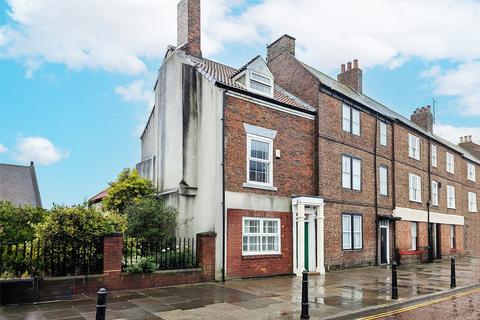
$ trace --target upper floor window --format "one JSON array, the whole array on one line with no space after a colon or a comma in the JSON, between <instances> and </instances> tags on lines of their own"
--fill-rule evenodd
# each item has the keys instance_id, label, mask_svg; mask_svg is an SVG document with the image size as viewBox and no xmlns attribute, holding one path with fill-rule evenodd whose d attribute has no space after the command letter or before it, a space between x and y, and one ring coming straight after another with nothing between
<instances>
[{"instance_id":1,"label":"upper floor window","mask_svg":"<svg viewBox=\"0 0 480 320\"><path fill-rule=\"evenodd\" d=\"M471 212L477 212L477 200L476 193L472 192L468 192L468 211Z\"/></svg>"},{"instance_id":2,"label":"upper floor window","mask_svg":"<svg viewBox=\"0 0 480 320\"><path fill-rule=\"evenodd\" d=\"M431 145L431 164L433 167L437 167L437 146L433 145Z\"/></svg>"},{"instance_id":3,"label":"upper floor window","mask_svg":"<svg viewBox=\"0 0 480 320\"><path fill-rule=\"evenodd\" d=\"M247 166L248 164L247 173L247 181L250 183L266 185L272 186L273 167L272 162L273 141L270 139L250 134L247 134L247 146L248 156Z\"/></svg>"},{"instance_id":4,"label":"upper floor window","mask_svg":"<svg viewBox=\"0 0 480 320\"><path fill-rule=\"evenodd\" d=\"M361 190L361 160L359 159L344 155L342 157L342 187L344 188L356 190Z\"/></svg>"},{"instance_id":5,"label":"upper floor window","mask_svg":"<svg viewBox=\"0 0 480 320\"><path fill-rule=\"evenodd\" d=\"M383 122L380 122L380 144L384 146L387 146L387 124Z\"/></svg>"},{"instance_id":6,"label":"upper floor window","mask_svg":"<svg viewBox=\"0 0 480 320\"><path fill-rule=\"evenodd\" d=\"M362 216L357 214L342 214L342 249L346 250L357 249L362 249Z\"/></svg>"},{"instance_id":7,"label":"upper floor window","mask_svg":"<svg viewBox=\"0 0 480 320\"><path fill-rule=\"evenodd\" d=\"M280 219L276 218L259 218L243 217L242 234L242 251L243 255L268 254L280 254Z\"/></svg>"},{"instance_id":8,"label":"upper floor window","mask_svg":"<svg viewBox=\"0 0 480 320\"><path fill-rule=\"evenodd\" d=\"M455 191L455 187L450 185L447 185L447 208L454 209L456 208L456 200Z\"/></svg>"},{"instance_id":9,"label":"upper floor window","mask_svg":"<svg viewBox=\"0 0 480 320\"><path fill-rule=\"evenodd\" d=\"M412 201L417 202L421 202L421 192L422 188L421 183L421 177L414 174L409 174L409 200Z\"/></svg>"},{"instance_id":10,"label":"upper floor window","mask_svg":"<svg viewBox=\"0 0 480 320\"><path fill-rule=\"evenodd\" d=\"M448 152L446 154L446 171L450 173L454 174L455 169L454 156L454 155Z\"/></svg>"},{"instance_id":11,"label":"upper floor window","mask_svg":"<svg viewBox=\"0 0 480 320\"><path fill-rule=\"evenodd\" d=\"M438 206L439 199L438 188L438 182L436 181L432 181L431 186L431 204L435 206Z\"/></svg>"},{"instance_id":12,"label":"upper floor window","mask_svg":"<svg viewBox=\"0 0 480 320\"><path fill-rule=\"evenodd\" d=\"M360 135L360 111L353 108L345 104L343 104L342 109L342 127L344 131L351 133L355 135Z\"/></svg>"},{"instance_id":13,"label":"upper floor window","mask_svg":"<svg viewBox=\"0 0 480 320\"><path fill-rule=\"evenodd\" d=\"M252 71L250 73L249 85L250 83L250 89L258 92L265 95L272 96L273 88L272 82L273 82L271 78L262 75Z\"/></svg>"},{"instance_id":14,"label":"upper floor window","mask_svg":"<svg viewBox=\"0 0 480 320\"><path fill-rule=\"evenodd\" d=\"M380 166L379 169L379 179L380 195L388 196L388 171L387 167L383 166Z\"/></svg>"},{"instance_id":15,"label":"upper floor window","mask_svg":"<svg viewBox=\"0 0 480 320\"><path fill-rule=\"evenodd\" d=\"M472 181L476 181L476 178L475 165L470 163L467 163L467 178Z\"/></svg>"},{"instance_id":16,"label":"upper floor window","mask_svg":"<svg viewBox=\"0 0 480 320\"><path fill-rule=\"evenodd\" d=\"M420 160L420 138L409 133L408 138L409 136L409 157L413 158L417 160Z\"/></svg>"},{"instance_id":17,"label":"upper floor window","mask_svg":"<svg viewBox=\"0 0 480 320\"><path fill-rule=\"evenodd\" d=\"M240 84L248 90L255 93L266 96L270 97L274 97L274 79L273 75L270 71L265 61L262 57L258 56L241 68L232 77L233 80Z\"/></svg>"}]
</instances>

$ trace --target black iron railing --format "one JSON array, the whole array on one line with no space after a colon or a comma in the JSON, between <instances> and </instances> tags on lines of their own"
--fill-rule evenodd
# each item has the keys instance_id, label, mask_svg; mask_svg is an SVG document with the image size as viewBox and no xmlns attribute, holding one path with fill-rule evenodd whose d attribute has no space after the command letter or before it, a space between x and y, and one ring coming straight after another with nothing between
<instances>
[{"instance_id":1,"label":"black iron railing","mask_svg":"<svg viewBox=\"0 0 480 320\"><path fill-rule=\"evenodd\" d=\"M193 268L198 266L196 254L195 240L190 238L166 239L156 242L149 242L134 238L126 237L125 236L123 246L123 270L127 270L128 266L133 265L143 258L149 258L155 265L157 270L163 270L187 268Z\"/></svg>"},{"instance_id":2,"label":"black iron railing","mask_svg":"<svg viewBox=\"0 0 480 320\"><path fill-rule=\"evenodd\" d=\"M69 241L41 241L37 239L25 242L14 242L0 243L0 278L19 277L23 275L34 276L63 276L102 273L103 263L102 243L100 238L95 240L87 242Z\"/></svg>"}]
</instances>

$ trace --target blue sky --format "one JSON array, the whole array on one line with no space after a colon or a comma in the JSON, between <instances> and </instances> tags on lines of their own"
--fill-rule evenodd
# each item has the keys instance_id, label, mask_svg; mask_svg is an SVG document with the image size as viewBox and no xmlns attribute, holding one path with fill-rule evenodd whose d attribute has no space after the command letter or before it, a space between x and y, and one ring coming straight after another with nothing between
<instances>
[{"instance_id":1,"label":"blue sky","mask_svg":"<svg viewBox=\"0 0 480 320\"><path fill-rule=\"evenodd\" d=\"M0 162L21 163L35 162L44 206L50 206L53 202L71 204L78 203L102 190L125 167L133 167L140 159L139 137L152 103L152 91L156 73L168 44L175 45L176 1L78 0L38 0L33 2L16 0L0 0ZM360 12L355 1L291 1L283 0L243 1L209 0L202 3L202 43L204 56L237 67L257 54L265 55L265 45L286 32L297 38L297 55L303 60L335 78L341 63L357 58L364 70L364 92L408 117L415 108L431 103L433 96L437 102L437 133L456 142L460 135L471 134L480 139L480 44L480 27L476 19L480 16L480 2L460 0L453 5L450 1L405 1L398 7L390 1L370 0L362 3L371 9Z\"/></svg>"}]
</instances>

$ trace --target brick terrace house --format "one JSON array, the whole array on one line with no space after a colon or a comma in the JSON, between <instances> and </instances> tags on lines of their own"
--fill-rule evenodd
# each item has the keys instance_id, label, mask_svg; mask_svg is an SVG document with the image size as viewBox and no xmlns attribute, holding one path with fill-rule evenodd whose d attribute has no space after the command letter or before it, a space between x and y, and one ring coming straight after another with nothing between
<instances>
[{"instance_id":1,"label":"brick terrace house","mask_svg":"<svg viewBox=\"0 0 480 320\"><path fill-rule=\"evenodd\" d=\"M267 59L257 56L238 69L201 57L200 0L182 0L178 6L177 46L168 48L155 85L155 104L141 138L141 161L137 166L140 172L152 179L159 191L179 212L179 235L192 235L199 232L212 231L216 232L216 279L299 273L304 269L321 273L330 268L370 264L389 264L395 256L403 261L421 259L425 254L428 244L428 224L431 231L430 241L432 255L437 258L454 254L480 254L480 245L476 236L480 230L476 201L480 183L475 173L480 170L479 147L468 137L464 137L459 147L435 135L430 107L419 108L407 119L362 93L362 73L357 60L342 66L337 81L298 60L295 55L295 39L286 34L267 47Z\"/></svg>"}]
</instances>

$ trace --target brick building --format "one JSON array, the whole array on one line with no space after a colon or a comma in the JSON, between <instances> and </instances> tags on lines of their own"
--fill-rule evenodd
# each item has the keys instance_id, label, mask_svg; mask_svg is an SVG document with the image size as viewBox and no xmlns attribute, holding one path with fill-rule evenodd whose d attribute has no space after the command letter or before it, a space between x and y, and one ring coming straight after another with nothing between
<instances>
[{"instance_id":1,"label":"brick building","mask_svg":"<svg viewBox=\"0 0 480 320\"><path fill-rule=\"evenodd\" d=\"M476 237L480 228L476 205L480 182L474 173L480 170L479 147L468 137L463 137L459 146L434 135L431 107L419 108L407 119L362 93L362 72L356 60L343 65L336 81L295 58L295 38L285 35L267 47L267 60L257 55L238 70L201 57L200 0L182 0L178 6L178 27L177 46L168 48L155 85L155 104L141 138L142 162L137 166L153 180L159 191L179 212L179 236L209 231L217 233L215 270L217 279L224 278L300 273L303 269L323 273L325 269L357 265L390 263L394 257L403 261L426 258L430 242L431 254L435 258L465 253L480 255L480 242Z\"/></svg>"}]
</instances>

